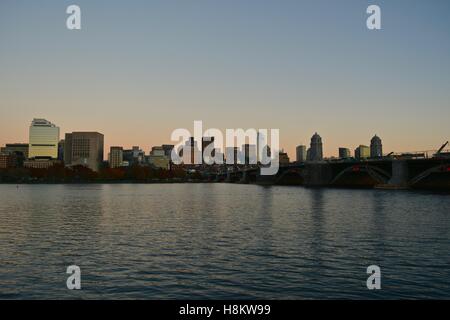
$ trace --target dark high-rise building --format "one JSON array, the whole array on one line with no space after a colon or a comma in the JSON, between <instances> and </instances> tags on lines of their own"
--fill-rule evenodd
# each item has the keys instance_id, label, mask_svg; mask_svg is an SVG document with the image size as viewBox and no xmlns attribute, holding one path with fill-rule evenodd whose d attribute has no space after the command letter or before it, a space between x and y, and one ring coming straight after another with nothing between
<instances>
[{"instance_id":1,"label":"dark high-rise building","mask_svg":"<svg viewBox=\"0 0 450 320\"><path fill-rule=\"evenodd\" d=\"M307 159L307 155L306 146L304 145L300 145L296 147L296 161L300 163L303 162L305 162Z\"/></svg>"},{"instance_id":2,"label":"dark high-rise building","mask_svg":"<svg viewBox=\"0 0 450 320\"><path fill-rule=\"evenodd\" d=\"M243 156L244 158L244 162L246 165L251 164L257 164L257 146L253 144L244 144L242 147Z\"/></svg>"},{"instance_id":3,"label":"dark high-rise building","mask_svg":"<svg viewBox=\"0 0 450 320\"><path fill-rule=\"evenodd\" d=\"M58 146L58 155L57 159L60 161L63 161L64 159L64 152L65 140L63 139L59 141Z\"/></svg>"},{"instance_id":4,"label":"dark high-rise building","mask_svg":"<svg viewBox=\"0 0 450 320\"><path fill-rule=\"evenodd\" d=\"M310 151L310 156L308 160L313 161L319 161L323 160L323 151L322 140L320 136L316 133L312 136L311 140L310 147L309 153Z\"/></svg>"},{"instance_id":5,"label":"dark high-rise building","mask_svg":"<svg viewBox=\"0 0 450 320\"><path fill-rule=\"evenodd\" d=\"M370 150L370 157L373 158L379 158L383 156L382 149L382 142L380 138L376 135L371 139Z\"/></svg>"},{"instance_id":6,"label":"dark high-rise building","mask_svg":"<svg viewBox=\"0 0 450 320\"><path fill-rule=\"evenodd\" d=\"M85 166L95 171L98 171L103 161L104 151L104 135L96 132L74 132L72 133L66 133L65 137L64 156L64 161L66 166L71 166L80 165Z\"/></svg>"},{"instance_id":7,"label":"dark high-rise building","mask_svg":"<svg viewBox=\"0 0 450 320\"><path fill-rule=\"evenodd\" d=\"M342 147L340 147L339 150L339 158L342 159L346 159L351 157L351 154L350 149Z\"/></svg>"}]
</instances>

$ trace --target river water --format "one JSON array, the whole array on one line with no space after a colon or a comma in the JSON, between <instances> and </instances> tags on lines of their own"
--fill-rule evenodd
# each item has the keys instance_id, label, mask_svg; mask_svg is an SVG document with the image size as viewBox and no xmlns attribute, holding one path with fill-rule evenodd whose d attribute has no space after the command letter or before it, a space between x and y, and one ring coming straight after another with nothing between
<instances>
[{"instance_id":1,"label":"river water","mask_svg":"<svg viewBox=\"0 0 450 320\"><path fill-rule=\"evenodd\" d=\"M311 189L300 187L265 187L253 185L223 184L90 184L82 185L0 185L0 299L230 299L343 299L450 298L450 195L424 192L332 189ZM81 290L68 290L66 268L74 264L81 268ZM368 290L366 268L375 264L381 268L381 290Z\"/></svg>"}]
</instances>

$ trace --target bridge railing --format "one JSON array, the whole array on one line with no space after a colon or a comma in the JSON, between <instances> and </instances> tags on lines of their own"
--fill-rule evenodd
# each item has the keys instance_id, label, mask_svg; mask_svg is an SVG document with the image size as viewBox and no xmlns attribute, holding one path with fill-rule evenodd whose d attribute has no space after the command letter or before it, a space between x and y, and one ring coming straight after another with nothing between
<instances>
[{"instance_id":1,"label":"bridge railing","mask_svg":"<svg viewBox=\"0 0 450 320\"><path fill-rule=\"evenodd\" d=\"M424 159L433 158L437 156L437 154L436 154L438 150L427 150L423 151L419 151L405 152L394 153L390 156L397 158L401 158L410 159L410 158L415 159ZM450 154L450 149L445 149L440 152L441 156L442 155Z\"/></svg>"}]
</instances>

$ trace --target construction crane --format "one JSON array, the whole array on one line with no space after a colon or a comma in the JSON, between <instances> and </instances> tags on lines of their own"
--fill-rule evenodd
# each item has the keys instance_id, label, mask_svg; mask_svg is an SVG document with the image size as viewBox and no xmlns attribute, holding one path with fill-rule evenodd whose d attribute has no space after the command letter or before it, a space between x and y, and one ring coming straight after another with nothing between
<instances>
[{"instance_id":1,"label":"construction crane","mask_svg":"<svg viewBox=\"0 0 450 320\"><path fill-rule=\"evenodd\" d=\"M436 153L435 156L439 156L442 151L449 143L448 141L444 143L439 149Z\"/></svg>"}]
</instances>

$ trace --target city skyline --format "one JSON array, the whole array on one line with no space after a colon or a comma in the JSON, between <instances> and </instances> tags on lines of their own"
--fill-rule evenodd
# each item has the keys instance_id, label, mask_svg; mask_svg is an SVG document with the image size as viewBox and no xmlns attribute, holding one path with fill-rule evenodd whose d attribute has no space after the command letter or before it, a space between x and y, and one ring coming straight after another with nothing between
<instances>
[{"instance_id":1,"label":"city skyline","mask_svg":"<svg viewBox=\"0 0 450 320\"><path fill-rule=\"evenodd\" d=\"M0 262L0 300L93 300L148 300L150 316L160 309L166 318L274 318L303 312L302 302L318 301L450 300L450 273L448 268L450 245L450 0L192 0L0 0Z\"/></svg>"},{"instance_id":2,"label":"city skyline","mask_svg":"<svg viewBox=\"0 0 450 320\"><path fill-rule=\"evenodd\" d=\"M432 6L419 1L376 2L382 9L383 28L373 33L365 27L367 1L355 1L334 4L327 1L288 1L281 6L271 1L255 6L250 2L215 3L206 1L191 3L177 2L176 7L164 1L136 2L132 7L120 2L104 4L81 0L77 2L83 13L83 29L69 32L65 27L65 2L58 5L51 1L37 4L18 1L2 1L0 5L0 38L3 43L0 80L0 144L27 141L29 119L43 117L59 125L63 132L84 131L99 131L105 135L105 151L115 145L130 147L137 144L147 151L153 146L171 142L170 134L174 129L187 127L195 120L202 120L210 128L280 128L280 146L294 159L297 145L307 145L312 133L319 132L324 142L324 157L337 156L339 147L355 148L377 134L383 138L384 150L400 152L434 150L449 138L450 95L450 22L445 14L450 10L449 1L435 1Z\"/></svg>"},{"instance_id":3,"label":"city skyline","mask_svg":"<svg viewBox=\"0 0 450 320\"><path fill-rule=\"evenodd\" d=\"M32 142L30 142L31 136L31 131L37 121L46 122L45 125L50 125L57 129L57 134L59 138L58 142L64 141L67 137L72 135L72 133L79 133L98 134L102 135L103 155L103 160L109 161L109 157L108 154L111 148L119 147L125 150L131 150L137 147L145 153L151 155L151 153L155 148L167 145L174 145L179 142L170 140L155 145L143 146L132 142L131 145L121 145L117 143L111 142L107 144L103 142L103 135L100 130L75 130L71 132L60 131L60 126L44 118L33 118L28 128L27 136L28 138L23 141L8 141L0 145L5 146L9 144L29 144L31 149ZM352 149L345 143L338 143L339 146L335 152L330 155L324 153L323 150L326 150L326 143L322 143L322 138L316 131L311 137L310 142L297 144L294 148L294 152L291 153L281 146L279 151L290 156L291 159L296 159L298 156L298 147L305 147L305 159L309 159L309 146L315 145L317 144L316 140L319 139L320 149L320 155L312 155L311 160L339 158L343 158L341 155L341 149ZM370 140L369 147L360 143L356 147L353 157L358 157L357 152L358 148L363 147L369 148L369 153L371 154L371 150L374 139L381 145L381 138L375 133ZM372 153L382 156L389 153L404 153L404 150L390 150L384 153L380 150ZM205 139L212 139L210 143L214 143L214 137L202 136L202 143L198 147L199 150L203 150ZM436 151L439 146L433 148L418 150L411 150L407 151L419 152ZM242 145L233 147L242 151L247 144ZM226 151L219 148L214 150L220 151L225 155ZM58 143L53 147L58 148ZM53 156L54 160L59 156ZM197 145L198 141L194 141ZM187 144L188 140L184 142Z\"/></svg>"}]
</instances>

